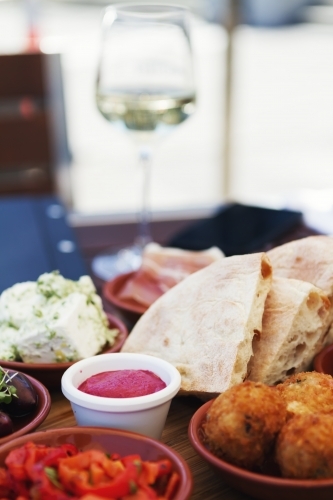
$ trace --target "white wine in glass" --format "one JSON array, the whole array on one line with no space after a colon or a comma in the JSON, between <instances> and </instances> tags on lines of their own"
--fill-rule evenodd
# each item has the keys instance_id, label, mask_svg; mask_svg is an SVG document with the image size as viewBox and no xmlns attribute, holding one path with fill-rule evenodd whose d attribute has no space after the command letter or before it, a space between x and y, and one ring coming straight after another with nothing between
<instances>
[{"instance_id":1,"label":"white wine in glass","mask_svg":"<svg viewBox=\"0 0 333 500\"><path fill-rule=\"evenodd\" d=\"M115 250L99 255L93 260L92 267L95 274L106 281L118 275L137 269L140 265L143 247L151 240L149 225L150 215L148 199L152 152L157 142L190 116L195 111L195 90L193 74L192 55L188 25L189 13L185 8L170 5L137 4L118 4L108 7L105 11L102 24L102 39L97 81L96 98L97 106L102 115L111 123L128 134L137 146L138 152L138 160L143 172L142 204L138 229L138 235L132 246Z\"/></svg>"}]
</instances>

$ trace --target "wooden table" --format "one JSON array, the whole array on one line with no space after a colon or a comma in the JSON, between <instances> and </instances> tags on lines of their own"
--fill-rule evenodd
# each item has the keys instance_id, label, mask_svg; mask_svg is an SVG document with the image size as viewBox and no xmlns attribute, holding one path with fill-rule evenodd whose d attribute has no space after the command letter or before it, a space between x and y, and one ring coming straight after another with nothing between
<instances>
[{"instance_id":1,"label":"wooden table","mask_svg":"<svg viewBox=\"0 0 333 500\"><path fill-rule=\"evenodd\" d=\"M162 441L176 450L184 457L191 469L194 480L194 487L191 499L196 500L247 500L251 498L227 486L218 475L194 450L191 446L187 436L188 425L192 415L202 403L199 399L192 397L181 397L173 399L162 437ZM81 227L77 229L77 236L88 265L93 255L117 240L117 234L123 237L120 244L127 244L132 241L134 226L129 225L128 227ZM74 417L69 403L60 392L56 392L52 395L52 405L50 413L44 423L40 426L39 430L72 426L76 425ZM185 226L190 221L176 221L168 223L157 223L153 228L153 233L156 241L164 243L174 230L178 230ZM292 234L286 235L287 240L305 236L316 233L301 225L294 230ZM95 280L98 287L102 284Z\"/></svg>"}]
</instances>

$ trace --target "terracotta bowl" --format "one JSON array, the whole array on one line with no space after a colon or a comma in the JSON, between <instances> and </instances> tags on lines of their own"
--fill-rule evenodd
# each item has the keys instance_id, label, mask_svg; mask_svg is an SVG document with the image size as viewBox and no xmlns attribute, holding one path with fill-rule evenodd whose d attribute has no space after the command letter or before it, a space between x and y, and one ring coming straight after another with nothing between
<instances>
[{"instance_id":1,"label":"terracotta bowl","mask_svg":"<svg viewBox=\"0 0 333 500\"><path fill-rule=\"evenodd\" d=\"M326 347L318 354L316 356L313 363L314 369L318 372L326 374L333 376L333 344Z\"/></svg>"},{"instance_id":2,"label":"terracotta bowl","mask_svg":"<svg viewBox=\"0 0 333 500\"><path fill-rule=\"evenodd\" d=\"M190 422L188 432L189 439L195 451L216 470L221 479L234 488L254 498L265 500L331 500L333 497L333 479L315 480L308 480L286 479L273 474L277 471L271 473L271 475L252 472L233 465L217 457L211 453L203 443L203 433L202 424L205 419L207 412L213 401L209 401L201 406L193 416Z\"/></svg>"},{"instance_id":3,"label":"terracotta bowl","mask_svg":"<svg viewBox=\"0 0 333 500\"><path fill-rule=\"evenodd\" d=\"M26 363L18 361L10 361L0 360L0 365L4 368L22 372L31 376L39 380L50 390L60 390L61 386L61 380L63 373L75 362L53 363ZM119 334L114 345L110 348L106 347L102 352L104 353L119 352L128 335L128 330L124 323L113 315L107 314L109 322L110 328L118 328L120 333Z\"/></svg>"},{"instance_id":4,"label":"terracotta bowl","mask_svg":"<svg viewBox=\"0 0 333 500\"><path fill-rule=\"evenodd\" d=\"M34 411L28 415L21 417L12 417L14 432L5 437L0 438L0 447L4 444L12 441L34 430L45 420L49 413L51 406L51 398L49 393L45 386L41 382L26 374L24 374L28 379L36 392L38 397L38 404Z\"/></svg>"},{"instance_id":5,"label":"terracotta bowl","mask_svg":"<svg viewBox=\"0 0 333 500\"><path fill-rule=\"evenodd\" d=\"M113 429L104 429L96 427L73 427L48 430L39 432L13 440L0 448L0 467L4 466L4 461L9 452L13 449L21 446L28 441L32 441L37 444L44 444L53 446L57 446L64 443L71 443L78 447L80 451L92 449L97 449L109 453L117 453L122 456L130 454L139 454L142 459L152 461L164 458L169 458L173 465L173 469L180 475L180 483L176 492L171 500L186 500L190 498L193 485L192 475L186 462L176 451L164 444L151 438L135 433Z\"/></svg>"},{"instance_id":6,"label":"terracotta bowl","mask_svg":"<svg viewBox=\"0 0 333 500\"><path fill-rule=\"evenodd\" d=\"M128 300L123 299L119 297L119 292L124 285L135 273L134 271L128 273L120 275L116 277L112 280L105 283L103 289L103 295L104 299L110 303L118 308L129 320L133 321L137 321L142 314L147 310L147 307L139 303L132 299Z\"/></svg>"}]
</instances>

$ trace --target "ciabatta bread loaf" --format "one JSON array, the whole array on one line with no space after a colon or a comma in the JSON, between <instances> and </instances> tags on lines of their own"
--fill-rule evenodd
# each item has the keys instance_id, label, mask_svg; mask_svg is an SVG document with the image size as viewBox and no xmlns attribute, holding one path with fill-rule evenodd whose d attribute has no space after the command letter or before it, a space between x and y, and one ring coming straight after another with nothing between
<instances>
[{"instance_id":1,"label":"ciabatta bread loaf","mask_svg":"<svg viewBox=\"0 0 333 500\"><path fill-rule=\"evenodd\" d=\"M182 378L180 394L193 394L206 399L222 392L231 386L243 381L247 374L247 366L252 354L252 342L255 335L260 335L265 301L271 285L272 275L271 265L265 253L253 254L224 258L193 274L160 297L137 322L123 347L121 352L138 352L160 357L172 363L180 371Z\"/></svg>"},{"instance_id":2,"label":"ciabatta bread loaf","mask_svg":"<svg viewBox=\"0 0 333 500\"><path fill-rule=\"evenodd\" d=\"M327 331L327 321L330 311L330 302L326 294L321 290L308 282L278 277L273 279L272 285L265 304L262 332L260 338L255 338L253 345L254 355L249 365L249 379L273 385L284 380L292 374L308 370L315 355L322 349Z\"/></svg>"}]
</instances>

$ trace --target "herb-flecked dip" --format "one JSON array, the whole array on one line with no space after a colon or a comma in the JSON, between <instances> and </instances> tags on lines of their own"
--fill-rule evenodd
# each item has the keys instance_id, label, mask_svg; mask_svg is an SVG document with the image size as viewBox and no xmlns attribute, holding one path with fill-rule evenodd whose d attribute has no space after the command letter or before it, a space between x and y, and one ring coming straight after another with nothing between
<instances>
[{"instance_id":1,"label":"herb-flecked dip","mask_svg":"<svg viewBox=\"0 0 333 500\"><path fill-rule=\"evenodd\" d=\"M116 398L128 398L142 396L155 393L166 387L165 382L158 376L154 373L148 370L113 370L99 373L90 377L81 384L78 389L88 394L101 397Z\"/></svg>"}]
</instances>

